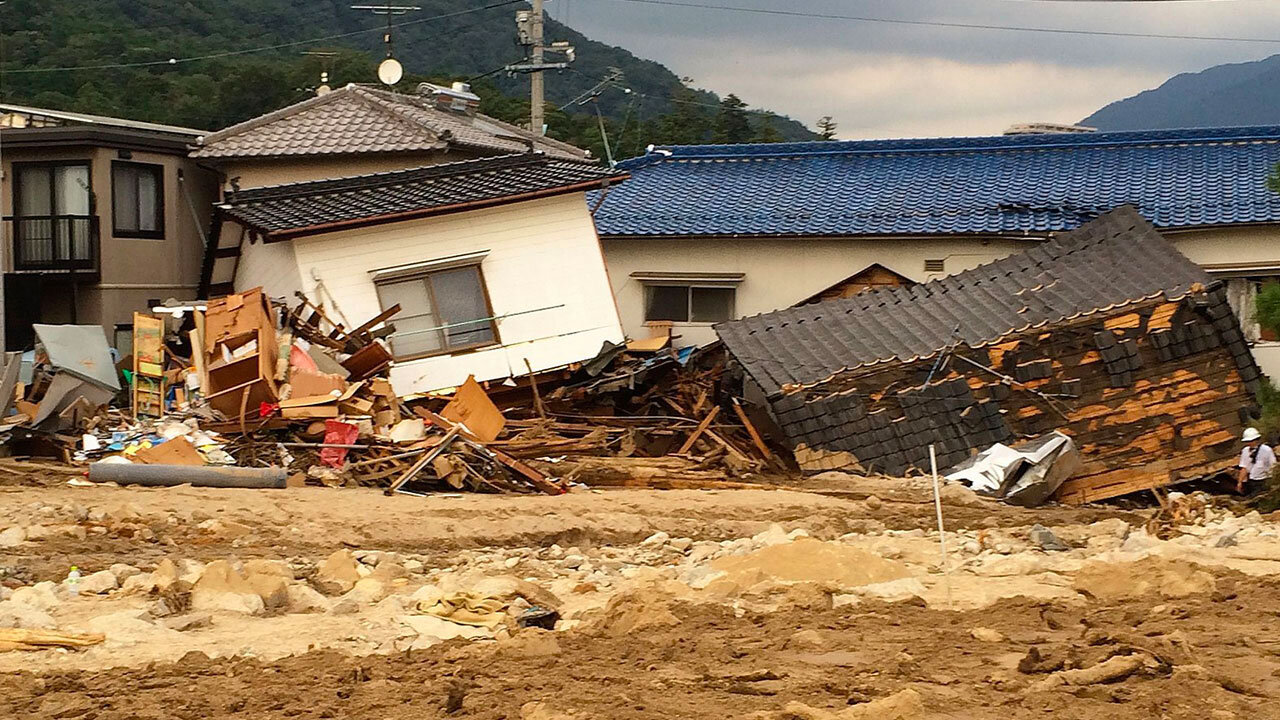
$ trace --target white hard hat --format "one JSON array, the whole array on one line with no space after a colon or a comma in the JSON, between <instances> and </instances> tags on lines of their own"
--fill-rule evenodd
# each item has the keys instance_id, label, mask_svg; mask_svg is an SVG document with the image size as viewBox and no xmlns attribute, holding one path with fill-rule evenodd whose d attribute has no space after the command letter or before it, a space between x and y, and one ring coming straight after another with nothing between
<instances>
[{"instance_id":1,"label":"white hard hat","mask_svg":"<svg viewBox=\"0 0 1280 720\"><path fill-rule=\"evenodd\" d=\"M1257 440L1261 437L1261 433L1256 428L1250 427L1244 430L1242 438L1242 442L1249 442Z\"/></svg>"}]
</instances>

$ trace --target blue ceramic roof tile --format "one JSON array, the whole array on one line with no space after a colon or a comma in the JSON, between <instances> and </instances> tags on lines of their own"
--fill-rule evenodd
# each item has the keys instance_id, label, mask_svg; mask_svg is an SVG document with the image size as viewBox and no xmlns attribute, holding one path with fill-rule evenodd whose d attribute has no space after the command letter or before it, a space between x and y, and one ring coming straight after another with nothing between
<instances>
[{"instance_id":1,"label":"blue ceramic roof tile","mask_svg":"<svg viewBox=\"0 0 1280 720\"><path fill-rule=\"evenodd\" d=\"M1280 160L1280 126L1132 132L1006 136L967 138L662 147L619 165L632 173L632 180L610 191L594 217L602 236L723 235L833 235L1024 234L1070 230L1118 206L1130 204L1158 228L1280 222L1280 195L1265 188L1265 179Z\"/></svg>"}]
</instances>

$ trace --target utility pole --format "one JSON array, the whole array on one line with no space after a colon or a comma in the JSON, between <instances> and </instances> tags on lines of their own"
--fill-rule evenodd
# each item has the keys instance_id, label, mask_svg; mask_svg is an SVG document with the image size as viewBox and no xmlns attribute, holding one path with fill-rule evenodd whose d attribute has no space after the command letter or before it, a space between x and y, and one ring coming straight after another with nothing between
<instances>
[{"instance_id":1,"label":"utility pole","mask_svg":"<svg viewBox=\"0 0 1280 720\"><path fill-rule=\"evenodd\" d=\"M545 122L544 117L545 91L543 71L539 69L532 72L530 77L531 99L530 119L532 132L537 135L543 135ZM544 21L543 0L531 0L533 14L531 20L531 39L533 43L531 51L531 64L535 66L542 65L544 58Z\"/></svg>"},{"instance_id":2,"label":"utility pole","mask_svg":"<svg viewBox=\"0 0 1280 720\"><path fill-rule=\"evenodd\" d=\"M544 0L530 0L532 10L517 10L516 17L518 43L527 49L528 54L524 62L508 65L504 69L510 73L526 73L530 75L530 130L537 135L544 135L545 115L545 86L544 71L550 69L565 69L574 58L574 48L566 42L556 42L548 46L544 43ZM561 53L566 57L564 62L546 62L546 52Z\"/></svg>"}]
</instances>

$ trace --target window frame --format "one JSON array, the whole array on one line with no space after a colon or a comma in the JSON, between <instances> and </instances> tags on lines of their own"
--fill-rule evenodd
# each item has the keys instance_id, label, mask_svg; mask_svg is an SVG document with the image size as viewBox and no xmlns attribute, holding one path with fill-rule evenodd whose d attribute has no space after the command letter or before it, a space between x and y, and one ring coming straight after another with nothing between
<instances>
[{"instance_id":1,"label":"window frame","mask_svg":"<svg viewBox=\"0 0 1280 720\"><path fill-rule=\"evenodd\" d=\"M484 272L480 262L447 265L418 272L401 274L374 280L374 285L380 308L385 311L388 307L383 296L383 286L413 281L425 283L433 311L439 317L439 305L436 299L434 286L428 279L432 275L468 268L475 269L490 328L492 339L463 346L448 347L447 329L444 330L446 346L438 350L400 356L395 349L394 334L387 339L395 362L406 362L427 358L469 353L482 349L502 345ZM394 324L394 316L387 321ZM442 324L451 324L447 320Z\"/></svg>"},{"instance_id":2,"label":"window frame","mask_svg":"<svg viewBox=\"0 0 1280 720\"><path fill-rule=\"evenodd\" d=\"M89 159L69 159L67 160L35 161L20 161L12 163L13 181L11 213L13 217L93 217L95 213L95 197L93 187L93 162ZM88 197L89 212L85 215L76 215L54 212L54 205L57 197L55 173L51 171L55 168L68 166L85 167L88 180ZM31 168L46 168L50 170L50 178L48 186L50 211L50 215L23 215L20 210L23 184L22 177L23 171Z\"/></svg>"},{"instance_id":3,"label":"window frame","mask_svg":"<svg viewBox=\"0 0 1280 720\"><path fill-rule=\"evenodd\" d=\"M129 160L112 160L111 169L112 236L121 238L165 240L165 168L164 164L140 162ZM154 174L156 179L156 218L157 230L150 230L121 228L119 224L120 215L117 204L117 169L127 166L136 170L148 170ZM141 196L137 191L135 178L135 196L140 206Z\"/></svg>"},{"instance_id":4,"label":"window frame","mask_svg":"<svg viewBox=\"0 0 1280 720\"><path fill-rule=\"evenodd\" d=\"M685 325L709 326L721 322L732 321L736 316L736 302L737 284L706 282L666 282L654 281L644 283L644 290L645 294L643 311L645 316L644 320L645 324L664 323L677 323ZM730 299L729 316L724 320L702 321L693 319L693 293L694 289L709 289L728 290L733 293ZM650 301L650 293L657 288L683 288L685 292L685 320L652 319L648 317Z\"/></svg>"}]
</instances>

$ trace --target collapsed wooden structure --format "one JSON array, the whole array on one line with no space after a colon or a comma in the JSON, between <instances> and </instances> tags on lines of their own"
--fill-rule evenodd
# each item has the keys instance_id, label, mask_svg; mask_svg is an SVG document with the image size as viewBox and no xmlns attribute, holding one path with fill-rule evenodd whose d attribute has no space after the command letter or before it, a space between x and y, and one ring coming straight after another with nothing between
<instances>
[{"instance_id":1,"label":"collapsed wooden structure","mask_svg":"<svg viewBox=\"0 0 1280 720\"><path fill-rule=\"evenodd\" d=\"M716 326L721 339L769 407L803 470L845 469L900 474L929 469L928 445L935 444L942 469L991 445L1059 430L1071 436L1081 451L1083 467L1057 491L1060 501L1087 502L1215 474L1234 467L1239 434L1252 413L1260 376L1222 287L1170 245L1134 209L1125 206L1029 251L916 287L885 289L743 319Z\"/></svg>"}]
</instances>

